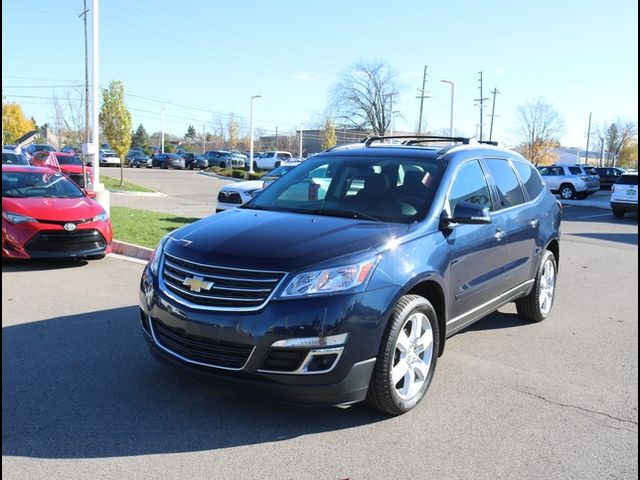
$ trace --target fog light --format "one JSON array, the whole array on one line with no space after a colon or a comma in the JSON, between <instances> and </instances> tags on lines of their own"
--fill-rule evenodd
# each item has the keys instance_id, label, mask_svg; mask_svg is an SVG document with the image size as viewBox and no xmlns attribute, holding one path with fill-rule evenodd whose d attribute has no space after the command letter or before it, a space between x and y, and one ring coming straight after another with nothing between
<instances>
[{"instance_id":1,"label":"fog light","mask_svg":"<svg viewBox=\"0 0 640 480\"><path fill-rule=\"evenodd\" d=\"M315 372L326 371L330 370L336 361L338 357L338 353L333 353L329 354L321 355L317 356L313 356L309 362L308 362L305 370L308 372Z\"/></svg>"},{"instance_id":2,"label":"fog light","mask_svg":"<svg viewBox=\"0 0 640 480\"><path fill-rule=\"evenodd\" d=\"M343 345L346 343L349 333L344 333L344 334L322 337L312 337L294 338L276 341L272 345L272 347L289 348L313 348L331 346Z\"/></svg>"}]
</instances>

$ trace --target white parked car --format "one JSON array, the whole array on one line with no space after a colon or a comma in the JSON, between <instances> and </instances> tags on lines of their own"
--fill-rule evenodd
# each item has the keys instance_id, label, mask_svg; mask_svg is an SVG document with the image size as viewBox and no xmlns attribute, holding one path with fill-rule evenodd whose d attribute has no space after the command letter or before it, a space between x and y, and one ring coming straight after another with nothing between
<instances>
[{"instance_id":1,"label":"white parked car","mask_svg":"<svg viewBox=\"0 0 640 480\"><path fill-rule=\"evenodd\" d=\"M120 166L121 161L115 151L108 149L100 149L99 160L100 166Z\"/></svg>"},{"instance_id":2,"label":"white parked car","mask_svg":"<svg viewBox=\"0 0 640 480\"><path fill-rule=\"evenodd\" d=\"M299 165L299 162L283 163L278 167L264 175L261 179L234 183L224 186L220 191L217 198L217 202L216 213L230 209L236 208L246 203L250 200L258 193L280 177Z\"/></svg>"},{"instance_id":3,"label":"white parked car","mask_svg":"<svg viewBox=\"0 0 640 480\"><path fill-rule=\"evenodd\" d=\"M277 167L283 163L292 161L292 155L290 152L280 151L267 151L256 157L258 158L254 157L254 169L273 169Z\"/></svg>"},{"instance_id":4,"label":"white parked car","mask_svg":"<svg viewBox=\"0 0 640 480\"><path fill-rule=\"evenodd\" d=\"M626 172L620 176L617 182L612 187L611 191L610 204L613 210L613 215L619 218L624 216L625 212L630 211L638 211L638 172Z\"/></svg>"}]
</instances>

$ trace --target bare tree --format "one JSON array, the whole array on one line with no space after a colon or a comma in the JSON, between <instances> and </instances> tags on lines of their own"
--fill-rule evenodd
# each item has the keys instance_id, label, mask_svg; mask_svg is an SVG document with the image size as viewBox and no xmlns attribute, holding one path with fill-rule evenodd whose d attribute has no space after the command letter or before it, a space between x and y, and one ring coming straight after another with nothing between
<instances>
[{"instance_id":1,"label":"bare tree","mask_svg":"<svg viewBox=\"0 0 640 480\"><path fill-rule=\"evenodd\" d=\"M536 165L548 157L551 148L559 145L558 138L564 129L564 122L562 118L552 105L546 103L541 99L537 99L517 108L517 115L519 123L518 132L522 141L523 155Z\"/></svg>"},{"instance_id":2,"label":"bare tree","mask_svg":"<svg viewBox=\"0 0 640 480\"><path fill-rule=\"evenodd\" d=\"M341 74L340 78L333 88L332 95L332 107L337 113L336 118L343 119L349 124L359 129L372 129L375 135L383 135L390 126L393 98L397 93L399 86L397 82L397 73L383 62L377 61L361 61L351 66Z\"/></svg>"},{"instance_id":3,"label":"bare tree","mask_svg":"<svg viewBox=\"0 0 640 480\"><path fill-rule=\"evenodd\" d=\"M607 122L600 125L596 130L596 136L604 140L604 147L608 154L606 160L606 166L615 166L620 153L627 144L638 135L637 123L632 121L626 121L621 119L617 119L612 123Z\"/></svg>"},{"instance_id":4,"label":"bare tree","mask_svg":"<svg viewBox=\"0 0 640 480\"><path fill-rule=\"evenodd\" d=\"M84 142L85 134L85 118L84 99L79 88L71 91L67 91L64 98L64 102L61 102L57 94L55 92L52 97L52 102L54 110L54 130L60 144L59 149L65 144L79 145Z\"/></svg>"}]
</instances>

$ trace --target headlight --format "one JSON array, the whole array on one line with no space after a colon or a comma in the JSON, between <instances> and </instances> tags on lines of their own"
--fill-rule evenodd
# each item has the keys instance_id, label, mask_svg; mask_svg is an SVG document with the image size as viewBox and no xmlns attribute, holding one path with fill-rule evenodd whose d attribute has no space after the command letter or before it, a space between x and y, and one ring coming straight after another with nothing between
<instances>
[{"instance_id":1,"label":"headlight","mask_svg":"<svg viewBox=\"0 0 640 480\"><path fill-rule=\"evenodd\" d=\"M91 220L95 222L98 221L106 221L109 219L109 215L105 212L103 212L103 213L96 216Z\"/></svg>"},{"instance_id":2,"label":"headlight","mask_svg":"<svg viewBox=\"0 0 640 480\"><path fill-rule=\"evenodd\" d=\"M323 294L348 290L364 284L370 277L379 259L373 258L359 263L321 270L305 272L297 275L290 281L280 297L287 298Z\"/></svg>"},{"instance_id":3,"label":"headlight","mask_svg":"<svg viewBox=\"0 0 640 480\"><path fill-rule=\"evenodd\" d=\"M150 258L148 263L150 271L153 275L157 275L159 265L163 250L164 245L171 234L167 234L160 240L158 244L153 251Z\"/></svg>"},{"instance_id":4,"label":"headlight","mask_svg":"<svg viewBox=\"0 0 640 480\"><path fill-rule=\"evenodd\" d=\"M38 222L35 218L9 212L2 212L2 216L8 221L12 223L17 224L33 222L37 223Z\"/></svg>"}]
</instances>

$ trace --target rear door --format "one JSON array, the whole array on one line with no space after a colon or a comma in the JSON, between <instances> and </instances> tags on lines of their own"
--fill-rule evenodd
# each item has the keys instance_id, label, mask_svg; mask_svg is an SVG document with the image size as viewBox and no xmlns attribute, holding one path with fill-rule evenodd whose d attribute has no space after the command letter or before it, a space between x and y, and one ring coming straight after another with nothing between
<instances>
[{"instance_id":1,"label":"rear door","mask_svg":"<svg viewBox=\"0 0 640 480\"><path fill-rule=\"evenodd\" d=\"M483 164L493 180L493 188L494 202L497 206L495 215L501 217L505 224L508 241L508 246L504 251L504 259L507 289L513 288L532 278L533 263L536 258L538 232L541 219L537 206L536 198L530 199L522 183L534 181L539 178L526 165L522 165L520 171L516 173L515 165L509 160L505 158L485 158ZM539 189L538 195L543 191Z\"/></svg>"}]
</instances>

